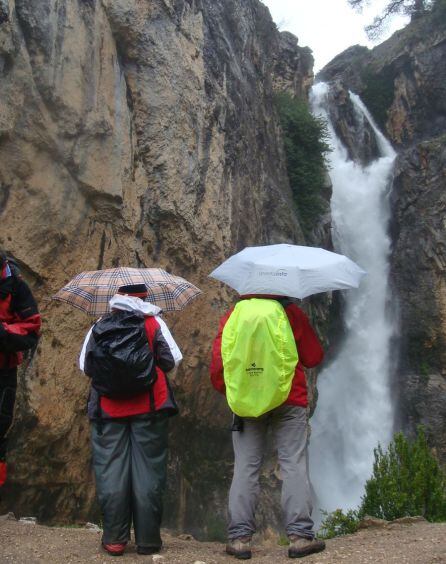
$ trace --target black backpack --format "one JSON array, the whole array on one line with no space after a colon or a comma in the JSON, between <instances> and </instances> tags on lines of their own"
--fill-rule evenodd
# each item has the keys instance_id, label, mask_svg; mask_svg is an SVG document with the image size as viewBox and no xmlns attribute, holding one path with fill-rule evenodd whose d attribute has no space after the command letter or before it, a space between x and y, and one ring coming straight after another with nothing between
<instances>
[{"instance_id":1,"label":"black backpack","mask_svg":"<svg viewBox=\"0 0 446 564\"><path fill-rule=\"evenodd\" d=\"M94 326L87 345L85 357L85 372L92 380L92 385L99 395L117 399L126 398L137 395L145 391L150 391L157 377L154 355L149 345L145 329L145 319L143 315L136 312L118 311L103 316Z\"/></svg>"}]
</instances>

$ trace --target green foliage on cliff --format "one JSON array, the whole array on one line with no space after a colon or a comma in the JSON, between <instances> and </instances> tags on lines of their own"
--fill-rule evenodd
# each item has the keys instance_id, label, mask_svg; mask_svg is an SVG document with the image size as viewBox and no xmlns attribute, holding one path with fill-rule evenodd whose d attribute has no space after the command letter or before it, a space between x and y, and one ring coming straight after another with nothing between
<instances>
[{"instance_id":1,"label":"green foliage on cliff","mask_svg":"<svg viewBox=\"0 0 446 564\"><path fill-rule=\"evenodd\" d=\"M374 452L375 459L372 476L366 483L361 505L357 510L349 510L345 513L340 509L330 513L324 512L324 517L319 534L323 539L355 532L358 528L361 520L366 515L391 521L406 516L422 516L431 522L446 521L446 475L429 447L424 429L419 426L416 438L411 442L401 433L396 433L386 452L378 445Z\"/></svg>"},{"instance_id":2,"label":"green foliage on cliff","mask_svg":"<svg viewBox=\"0 0 446 564\"><path fill-rule=\"evenodd\" d=\"M381 130L385 130L385 125L388 118L388 111L392 104L394 96L394 73L389 67L385 67L377 74L367 66L362 73L362 80L364 85L364 89L361 93L361 97L364 103L371 113Z\"/></svg>"},{"instance_id":3,"label":"green foliage on cliff","mask_svg":"<svg viewBox=\"0 0 446 564\"><path fill-rule=\"evenodd\" d=\"M437 460L429 448L424 430L420 426L416 439L412 441L407 440L402 433L395 434L394 439L390 444L387 451L383 452L381 446L375 449L375 458L372 477L366 483L364 496L361 508L362 513L389 520L407 516L421 515L430 521L446 521L446 476L440 467Z\"/></svg>"},{"instance_id":4,"label":"green foliage on cliff","mask_svg":"<svg viewBox=\"0 0 446 564\"><path fill-rule=\"evenodd\" d=\"M325 156L330 149L327 143L328 135L326 122L313 116L310 111L306 101L292 97L289 93L284 92L276 95L276 103L283 131L288 174L298 217L305 235L307 235L312 231L321 215L327 210L327 198L324 199L323 194L325 182Z\"/></svg>"}]
</instances>

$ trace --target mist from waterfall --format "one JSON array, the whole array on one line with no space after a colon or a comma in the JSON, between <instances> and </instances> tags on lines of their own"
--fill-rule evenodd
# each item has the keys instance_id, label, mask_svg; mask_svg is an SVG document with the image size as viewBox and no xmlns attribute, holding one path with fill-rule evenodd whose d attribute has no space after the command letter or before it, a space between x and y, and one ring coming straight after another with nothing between
<instances>
[{"instance_id":1,"label":"mist from waterfall","mask_svg":"<svg viewBox=\"0 0 446 564\"><path fill-rule=\"evenodd\" d=\"M388 228L390 212L389 198L395 157L392 147L380 132L358 96L349 93L358 124L369 123L375 134L380 156L366 167L350 160L346 149L336 135L327 110L329 87L324 82L313 86L311 101L313 113L327 120L332 151L329 155L329 174L333 187L331 206L334 251L347 255L367 272L358 289L344 292L343 320L345 335L333 360L319 373L317 409L311 421L310 470L315 493L315 509L329 510L355 508L360 504L365 482L371 475L373 467L373 449L380 443L385 447L391 439L393 428L393 413L390 394L390 342L396 326L389 305L389 265L390 243Z\"/></svg>"}]
</instances>

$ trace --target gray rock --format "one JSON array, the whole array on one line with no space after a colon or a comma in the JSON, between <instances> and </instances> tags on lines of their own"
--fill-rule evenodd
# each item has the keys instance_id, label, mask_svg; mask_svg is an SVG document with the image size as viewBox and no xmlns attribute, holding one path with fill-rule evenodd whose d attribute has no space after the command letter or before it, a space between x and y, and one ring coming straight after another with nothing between
<instances>
[{"instance_id":1,"label":"gray rock","mask_svg":"<svg viewBox=\"0 0 446 564\"><path fill-rule=\"evenodd\" d=\"M36 525L37 521L36 517L23 517L18 520L19 523L22 523L30 525Z\"/></svg>"},{"instance_id":2,"label":"gray rock","mask_svg":"<svg viewBox=\"0 0 446 564\"><path fill-rule=\"evenodd\" d=\"M393 519L392 524L396 523L397 524L412 524L422 522L427 522L425 518L421 516L405 516L407 517L402 517L394 520Z\"/></svg>"},{"instance_id":3,"label":"gray rock","mask_svg":"<svg viewBox=\"0 0 446 564\"><path fill-rule=\"evenodd\" d=\"M12 520L15 521L17 520L14 514L15 513L9 512L3 515L0 515L0 521Z\"/></svg>"},{"instance_id":4,"label":"gray rock","mask_svg":"<svg viewBox=\"0 0 446 564\"><path fill-rule=\"evenodd\" d=\"M86 529L91 531L94 532L101 532L102 530L102 528L98 526L99 525L93 523L87 522L85 526Z\"/></svg>"},{"instance_id":5,"label":"gray rock","mask_svg":"<svg viewBox=\"0 0 446 564\"><path fill-rule=\"evenodd\" d=\"M189 534L184 533L179 535L178 536L179 539L189 541L194 540L194 538L193 536Z\"/></svg>"},{"instance_id":6,"label":"gray rock","mask_svg":"<svg viewBox=\"0 0 446 564\"><path fill-rule=\"evenodd\" d=\"M386 527L389 523L389 521L369 516L365 516L360 522L358 528L361 529L371 528L373 527L382 528Z\"/></svg>"}]
</instances>

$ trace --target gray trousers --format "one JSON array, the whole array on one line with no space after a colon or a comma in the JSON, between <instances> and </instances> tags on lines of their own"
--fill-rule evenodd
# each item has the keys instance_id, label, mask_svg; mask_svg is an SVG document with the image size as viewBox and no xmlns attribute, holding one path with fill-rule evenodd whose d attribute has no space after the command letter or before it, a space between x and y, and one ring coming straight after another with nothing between
<instances>
[{"instance_id":1,"label":"gray trousers","mask_svg":"<svg viewBox=\"0 0 446 564\"><path fill-rule=\"evenodd\" d=\"M132 519L135 533L135 539L138 546L149 547L161 547L160 529L162 514L162 499L166 478L168 421L167 415L152 417L141 415L116 420L103 419L101 435L98 429L98 424L93 422L91 428L93 459L93 467L95 472L97 496L103 516L103 544L127 542L130 538L130 531Z\"/></svg>"},{"instance_id":2,"label":"gray trousers","mask_svg":"<svg viewBox=\"0 0 446 564\"><path fill-rule=\"evenodd\" d=\"M307 447L308 437L308 423L306 409L302 407L283 405L258 418L244 418L244 428L242 432L232 432L235 459L233 479L229 495L229 520L228 535L230 539L242 537L251 537L256 530L255 512L259 491L259 474L264 453L268 427L272 427L283 482L281 496L281 500L285 529L288 536L293 534L308 538L314 538L312 518L311 485L309 480Z\"/></svg>"}]
</instances>

